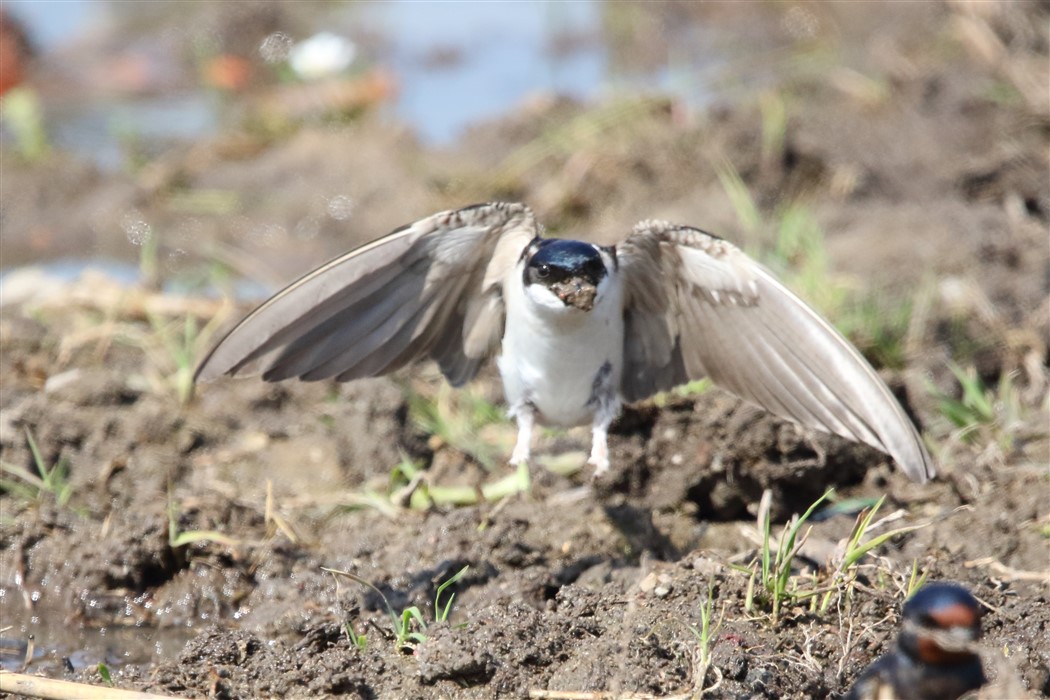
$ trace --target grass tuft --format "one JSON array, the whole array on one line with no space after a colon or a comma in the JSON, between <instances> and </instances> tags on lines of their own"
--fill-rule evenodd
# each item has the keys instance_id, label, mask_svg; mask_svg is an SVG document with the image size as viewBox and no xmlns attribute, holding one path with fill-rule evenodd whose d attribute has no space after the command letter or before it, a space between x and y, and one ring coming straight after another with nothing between
<instances>
[{"instance_id":1,"label":"grass tuft","mask_svg":"<svg viewBox=\"0 0 1050 700\"><path fill-rule=\"evenodd\" d=\"M361 651L365 651L367 647L367 639L364 633L358 634L354 629L352 623L348 621L343 628L348 640L352 646Z\"/></svg>"},{"instance_id":2,"label":"grass tuft","mask_svg":"<svg viewBox=\"0 0 1050 700\"><path fill-rule=\"evenodd\" d=\"M428 482L426 473L410 460L405 457L394 469L391 475L391 490L387 497L389 502L395 505L405 505L416 510L425 510L435 506L457 506L472 505L482 502L498 501L518 493L528 493L531 486L531 479L528 464L524 463L518 465L513 473L479 486L439 486Z\"/></svg>"},{"instance_id":3,"label":"grass tuft","mask_svg":"<svg viewBox=\"0 0 1050 700\"><path fill-rule=\"evenodd\" d=\"M813 529L803 527L812 520L819 505L834 497L834 491L829 489L800 516L794 516L778 540L772 536L769 518L771 492L765 492L759 507L758 530L761 536L760 550L750 565L730 567L749 576L745 597L745 610L750 613L767 611L773 624L778 624L786 608L806 604L811 613L826 614L833 604L845 598L850 599L863 563L874 550L894 538L927 526L928 522L896 528L879 534L872 533L904 514L899 511L876 521L876 517L884 503L885 497L859 512L849 535L841 544L839 554L817 571L794 571L793 562ZM926 576L919 573L918 564L913 562L907 585L909 590L921 585ZM877 566L874 575L877 587L887 587L886 573Z\"/></svg>"},{"instance_id":4,"label":"grass tuft","mask_svg":"<svg viewBox=\"0 0 1050 700\"><path fill-rule=\"evenodd\" d=\"M349 572L325 567L321 569L335 577L345 577L375 592L382 600L389 616L395 648L402 652L412 652L419 645L427 640L426 631L429 624L424 615L417 606L411 606L398 613L380 589L365 579ZM460 580L469 570L470 566L466 565L437 587L434 602L434 623L446 623L450 615L455 593L450 593L443 606L442 597L446 590ZM352 644L362 650L366 647L364 637L355 634L349 622L344 628Z\"/></svg>"},{"instance_id":5,"label":"grass tuft","mask_svg":"<svg viewBox=\"0 0 1050 700\"><path fill-rule=\"evenodd\" d=\"M748 252L768 265L794 291L830 320L877 366L900 368L905 364L905 347L913 306L910 300L854 290L844 281L831 274L824 232L812 211L805 203L798 201L783 203L767 216L763 214L737 169L725 158L715 163L716 173L749 241ZM774 144L779 115L774 101L769 107L771 124L769 140Z\"/></svg>"},{"instance_id":6,"label":"grass tuft","mask_svg":"<svg viewBox=\"0 0 1050 700\"><path fill-rule=\"evenodd\" d=\"M779 542L774 542L771 536L770 508L771 492L767 490L764 494L759 509L758 526L763 538L758 561L753 563L752 571L759 576L758 582L761 587L760 602L764 602L769 607L774 623L778 620L782 607L798 598L796 581L791 577L793 560L809 536L810 529L800 535L801 530L810 517L823 502L834 494L834 489L829 489L800 516L795 515L787 526L785 535L780 538ZM753 590L753 586L749 584L749 591ZM753 597L748 604L753 605Z\"/></svg>"},{"instance_id":7,"label":"grass tuft","mask_svg":"<svg viewBox=\"0 0 1050 700\"><path fill-rule=\"evenodd\" d=\"M713 615L714 605L714 580L711 579L708 586L708 594L701 604L700 611L700 627L689 626L698 643L700 667L705 670L710 666L711 658L711 649L724 620L725 612L725 605L723 607L716 623Z\"/></svg>"},{"instance_id":8,"label":"grass tuft","mask_svg":"<svg viewBox=\"0 0 1050 700\"><path fill-rule=\"evenodd\" d=\"M1047 429L1046 409L1050 407L1050 395L1040 390L1026 394L1018 384L1017 372L1003 372L995 386L989 386L980 378L973 367L964 369L953 362L949 367L959 384L958 394L948 394L929 384L927 389L936 402L940 413L940 428L948 437L934 447L935 457L943 464L952 464L960 451L976 454L978 463L991 465L1005 463L1008 459L1031 454L1030 450L1045 442L1050 433Z\"/></svg>"},{"instance_id":9,"label":"grass tuft","mask_svg":"<svg viewBox=\"0 0 1050 700\"><path fill-rule=\"evenodd\" d=\"M1014 375L1004 372L995 390L986 386L973 367L965 369L954 363L948 366L959 383L962 394L957 398L935 391L940 413L959 431L958 435L962 440L972 443L989 432L1000 432L1019 422L1022 409L1018 391L1014 383Z\"/></svg>"},{"instance_id":10,"label":"grass tuft","mask_svg":"<svg viewBox=\"0 0 1050 700\"><path fill-rule=\"evenodd\" d=\"M431 397L411 390L407 398L410 417L421 430L432 436L432 444L451 446L472 458L489 471L495 470L501 463L500 455L510 451L505 443L513 444L514 432L503 410L470 388L454 390L442 382Z\"/></svg>"},{"instance_id":11,"label":"grass tuft","mask_svg":"<svg viewBox=\"0 0 1050 700\"><path fill-rule=\"evenodd\" d=\"M5 462L0 462L0 472L16 478L14 479L0 478L0 488L13 495L27 501L39 503L47 496L51 496L59 507L66 506L73 494L73 489L69 476L69 462L63 455L55 463L49 466L45 460L29 428L25 430L26 440L33 459L36 474Z\"/></svg>"},{"instance_id":12,"label":"grass tuft","mask_svg":"<svg viewBox=\"0 0 1050 700\"><path fill-rule=\"evenodd\" d=\"M20 157L30 163L37 163L46 159L52 153L52 146L47 134L44 111L36 91L28 87L17 87L7 92L0 104L0 116L14 137L15 148Z\"/></svg>"},{"instance_id":13,"label":"grass tuft","mask_svg":"<svg viewBox=\"0 0 1050 700\"><path fill-rule=\"evenodd\" d=\"M859 562L876 548L896 537L926 527L927 523L900 527L871 537L870 533L889 518L878 521L873 520L886 500L884 495L875 505L864 509L858 514L842 555L833 571L831 584L825 593L820 608L821 613L827 612L836 596L841 596L844 589L848 589L856 578ZM916 581L917 565L914 561L909 586Z\"/></svg>"}]
</instances>

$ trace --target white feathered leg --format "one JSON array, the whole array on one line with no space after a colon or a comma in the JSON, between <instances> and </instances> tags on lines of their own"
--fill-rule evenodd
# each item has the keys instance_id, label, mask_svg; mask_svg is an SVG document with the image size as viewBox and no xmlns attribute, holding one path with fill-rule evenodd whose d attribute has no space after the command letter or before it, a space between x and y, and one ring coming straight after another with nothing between
<instances>
[{"instance_id":1,"label":"white feathered leg","mask_svg":"<svg viewBox=\"0 0 1050 700\"><path fill-rule=\"evenodd\" d=\"M598 478L604 475L609 469L608 433L609 427L620 411L621 405L620 399L607 380L609 373L604 371L596 380L596 393L597 395L599 381L605 385L601 387L602 397L597 401L598 407L592 423L592 448L588 463L595 467L594 478Z\"/></svg>"},{"instance_id":2,"label":"white feathered leg","mask_svg":"<svg viewBox=\"0 0 1050 700\"><path fill-rule=\"evenodd\" d=\"M607 443L608 427L608 422L596 423L592 426L592 447L588 463L595 467L593 477L598 478L605 474L609 468L608 447Z\"/></svg>"},{"instance_id":3,"label":"white feathered leg","mask_svg":"<svg viewBox=\"0 0 1050 700\"><path fill-rule=\"evenodd\" d=\"M518 425L518 434L516 443L509 462L512 465L518 465L529 460L531 450L531 441L535 418L533 408L527 404L513 411Z\"/></svg>"}]
</instances>

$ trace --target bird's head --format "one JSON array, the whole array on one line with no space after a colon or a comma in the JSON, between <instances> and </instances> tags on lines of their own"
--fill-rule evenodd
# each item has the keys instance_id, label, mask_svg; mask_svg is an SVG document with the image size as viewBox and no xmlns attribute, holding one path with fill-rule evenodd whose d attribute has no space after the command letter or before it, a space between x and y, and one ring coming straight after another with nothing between
<instances>
[{"instance_id":1,"label":"bird's head","mask_svg":"<svg viewBox=\"0 0 1050 700\"><path fill-rule=\"evenodd\" d=\"M902 608L904 623L899 642L901 649L916 660L929 665L951 665L971 662L976 656L974 645L980 636L980 607L976 599L964 588L954 583L940 582L925 586L909 599Z\"/></svg>"},{"instance_id":2,"label":"bird's head","mask_svg":"<svg viewBox=\"0 0 1050 700\"><path fill-rule=\"evenodd\" d=\"M535 239L523 254L524 265L523 282L527 295L534 301L544 306L558 308L573 308L586 312L591 311L603 293L609 276L610 265L615 266L615 258L611 251L586 242L558 239Z\"/></svg>"}]
</instances>

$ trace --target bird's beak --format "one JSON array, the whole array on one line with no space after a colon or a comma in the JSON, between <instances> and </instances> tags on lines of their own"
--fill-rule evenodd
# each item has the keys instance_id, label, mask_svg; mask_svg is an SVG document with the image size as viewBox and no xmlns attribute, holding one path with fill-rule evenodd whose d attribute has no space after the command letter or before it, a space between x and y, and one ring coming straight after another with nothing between
<instances>
[{"instance_id":1,"label":"bird's beak","mask_svg":"<svg viewBox=\"0 0 1050 700\"><path fill-rule=\"evenodd\" d=\"M583 311L589 311L593 308L597 292L597 287L589 281L580 277L573 277L550 286L552 290L566 306L572 306Z\"/></svg>"}]
</instances>

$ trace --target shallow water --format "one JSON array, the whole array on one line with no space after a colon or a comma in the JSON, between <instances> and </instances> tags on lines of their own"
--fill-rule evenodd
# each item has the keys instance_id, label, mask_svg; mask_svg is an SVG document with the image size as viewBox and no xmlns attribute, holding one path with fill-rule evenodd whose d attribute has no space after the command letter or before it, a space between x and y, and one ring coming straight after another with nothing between
<instances>
[{"instance_id":1,"label":"shallow water","mask_svg":"<svg viewBox=\"0 0 1050 700\"><path fill-rule=\"evenodd\" d=\"M0 668L9 671L48 671L79 670L104 664L111 667L174 658L189 640L200 631L196 628L179 626L157 627L138 625L123 627L101 627L70 623L67 612L61 605L36 605L31 612L15 604L0 604L5 629L0 636Z\"/></svg>"},{"instance_id":2,"label":"shallow water","mask_svg":"<svg viewBox=\"0 0 1050 700\"><path fill-rule=\"evenodd\" d=\"M306 26L347 36L379 36L379 46L358 59L394 74L398 92L382 110L392 120L410 125L428 146L450 146L470 125L505 114L531 96L555 94L589 101L615 90L663 90L697 104L710 95L702 83L679 76L671 66L676 63L700 74L723 61L694 26L669 34L665 57L655 65L633 66L616 56L616 35L607 31L609 9L592 0L571 2L459 3L417 2L389 3L365 2L304 10ZM54 145L83 154L107 170L123 166L128 141L193 140L217 133L222 119L222 101L202 87L189 92L145 96L103 95L48 111ZM95 0L66 0L59 2L11 0L4 5L25 24L44 62L52 52L67 50L93 33L114 32L115 6ZM164 74L177 70L178 57L162 53L146 57ZM193 42L205 40L184 28L173 46L188 50ZM143 40L131 35L122 50L157 51L155 47L135 46Z\"/></svg>"},{"instance_id":3,"label":"shallow water","mask_svg":"<svg viewBox=\"0 0 1050 700\"><path fill-rule=\"evenodd\" d=\"M531 94L552 93L582 98L595 97L609 77L604 45L595 40L579 41L569 51L551 51L552 40L560 35L597 38L601 19L598 3L588 0L570 3L469 3L366 3L332 7L314 20L316 30L383 36L383 44L373 61L396 76L399 92L386 111L392 119L409 124L430 145L452 144L468 125L506 112ZM186 94L139 98L113 97L53 115L55 144L90 156L101 166L114 169L122 164L121 141L132 137L144 139L192 139L217 132L220 104L203 91ZM113 7L95 0L70 0L42 3L31 0L13 0L5 5L24 22L42 54L65 48L113 20Z\"/></svg>"}]
</instances>

